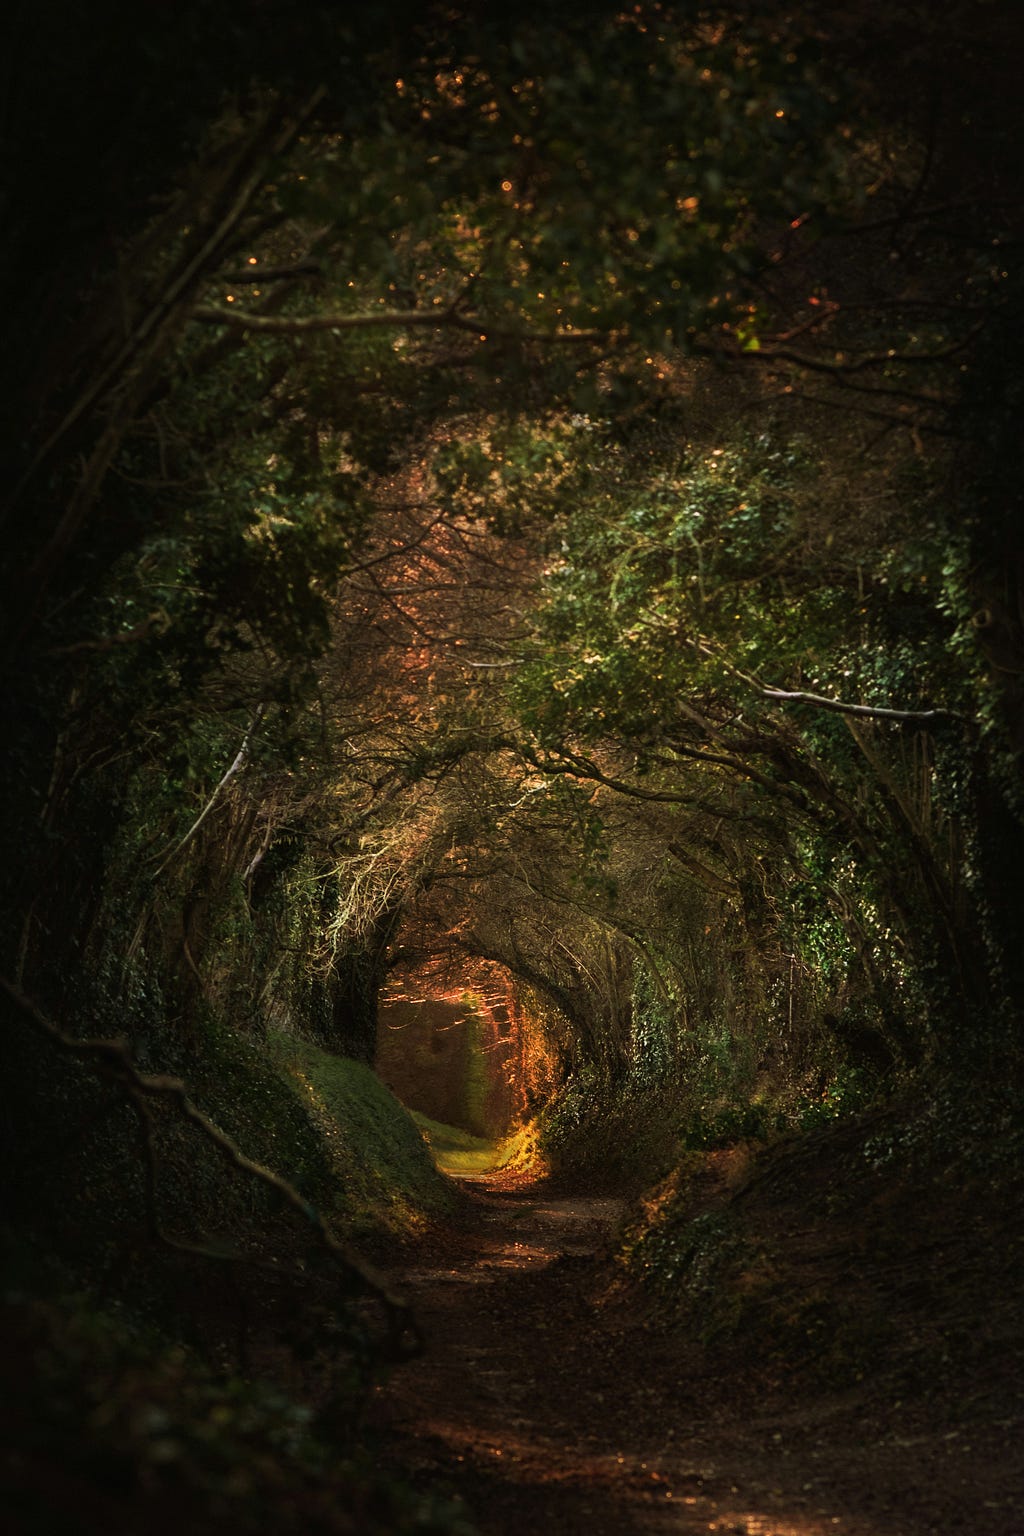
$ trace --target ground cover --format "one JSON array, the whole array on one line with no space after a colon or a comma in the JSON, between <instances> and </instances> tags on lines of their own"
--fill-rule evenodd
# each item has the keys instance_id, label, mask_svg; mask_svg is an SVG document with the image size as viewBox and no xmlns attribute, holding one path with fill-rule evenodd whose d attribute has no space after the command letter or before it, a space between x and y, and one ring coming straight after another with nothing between
<instances>
[{"instance_id":1,"label":"ground cover","mask_svg":"<svg viewBox=\"0 0 1024 1536\"><path fill-rule=\"evenodd\" d=\"M1023 1235L1016 1175L936 1165L896 1174L872 1166L898 1138L899 1117L880 1113L765 1149L740 1145L703 1153L653 1198L644 1217L619 1198L500 1171L463 1182L473 1201L469 1223L409 1257L404 1277L428 1340L426 1356L399 1368L377 1391L371 1417L391 1459L424 1488L464 1495L484 1536L508 1536L525 1528L554 1533L717 1532L734 1536L930 1536L960 1530L979 1536L1007 1536L1015 1527L1024 1492L1022 1375L1024 1348L1018 1273ZM649 1284L657 1231L674 1231L679 1260L673 1283Z\"/></svg>"},{"instance_id":2,"label":"ground cover","mask_svg":"<svg viewBox=\"0 0 1024 1536\"><path fill-rule=\"evenodd\" d=\"M528 1170L538 1174L546 1170L547 1165L538 1145L538 1130L534 1123L517 1126L508 1135L495 1138L478 1137L461 1128L441 1123L415 1110L411 1117L419 1128L438 1169L452 1177L474 1176L504 1169Z\"/></svg>"},{"instance_id":3,"label":"ground cover","mask_svg":"<svg viewBox=\"0 0 1024 1536\"><path fill-rule=\"evenodd\" d=\"M449 1184L438 1175L437 1168L407 1111L367 1064L334 1055L294 1036L274 1036L273 1056L281 1075L296 1095L328 1159L329 1210L348 1231L377 1237L383 1232L398 1236L422 1226L429 1219L453 1212L456 1201Z\"/></svg>"}]
</instances>

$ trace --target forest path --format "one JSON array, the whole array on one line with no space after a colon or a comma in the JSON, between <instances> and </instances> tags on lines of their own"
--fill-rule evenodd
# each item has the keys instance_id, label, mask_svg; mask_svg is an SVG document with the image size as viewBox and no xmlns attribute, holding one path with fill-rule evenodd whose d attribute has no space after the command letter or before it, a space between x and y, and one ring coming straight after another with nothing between
<instances>
[{"instance_id":1,"label":"forest path","mask_svg":"<svg viewBox=\"0 0 1024 1536\"><path fill-rule=\"evenodd\" d=\"M691 1346L669 1342L632 1293L613 1286L601 1255L625 1209L617 1198L555 1196L524 1175L501 1173L464 1180L474 1208L467 1226L415 1256L403 1277L426 1337L425 1355L397 1369L377 1393L371 1417L386 1457L423 1487L448 1489L466 1500L483 1536L577 1536L637 1536L641 1533L720 1533L724 1536L907 1536L966 1527L948 1521L929 1495L930 1473L912 1446L896 1442L879 1459L879 1438L868 1406L851 1414L821 1402L759 1402L745 1388L710 1379Z\"/></svg>"}]
</instances>

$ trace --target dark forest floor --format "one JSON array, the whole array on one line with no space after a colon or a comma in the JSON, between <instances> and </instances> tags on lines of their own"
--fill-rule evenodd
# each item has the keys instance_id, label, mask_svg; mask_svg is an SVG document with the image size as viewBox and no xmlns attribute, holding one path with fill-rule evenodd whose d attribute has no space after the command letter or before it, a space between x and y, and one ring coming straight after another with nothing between
<instances>
[{"instance_id":1,"label":"dark forest floor","mask_svg":"<svg viewBox=\"0 0 1024 1536\"><path fill-rule=\"evenodd\" d=\"M929 1121L927 1138L896 1104L798 1135L687 1154L664 1184L629 1202L606 1188L509 1172L464 1176L458 1210L403 1246L382 1237L378 1256L412 1302L426 1348L415 1359L387 1368L368 1403L345 1387L352 1346L328 1325L337 1277L307 1274L283 1240L254 1271L174 1254L150 1278L153 1299L187 1317L203 1350L189 1350L130 1326L129 1312L40 1295L30 1267L0 1297L0 1533L24 1536L135 1536L139 1531L290 1536L393 1536L469 1530L449 1501L461 1499L479 1536L629 1536L665 1532L760 1536L1024 1536L1024 1166L1008 1136L949 1139Z\"/></svg>"},{"instance_id":2,"label":"dark forest floor","mask_svg":"<svg viewBox=\"0 0 1024 1536\"><path fill-rule=\"evenodd\" d=\"M1007 1536L1024 1531L1024 1407L1017 1370L1023 1355L1012 1294L995 1306L976 1296L978 1315L961 1323L973 1333L964 1368L928 1379L928 1355L950 1331L934 1309L961 1310L975 1270L952 1274L963 1232L948 1232L948 1251L930 1221L883 1271L888 1345L859 1376L834 1386L812 1371L779 1369L769 1350L745 1359L742 1332L723 1349L698 1343L692 1323L667 1330L663 1312L611 1262L609 1241L624 1212L621 1200L592 1193L571 1195L517 1173L466 1179L472 1208L464 1228L438 1235L406 1261L404 1279L426 1333L427 1351L379 1387L370 1418L386 1459L420 1485L463 1496L484 1536L717 1532L743 1536L948 1536ZM849 1287L859 1266L840 1239L829 1247L810 1243L818 1288ZM761 1226L786 1225L786 1202L762 1199ZM918 1343L908 1372L905 1341ZM928 1294L929 1276L942 1278L938 1293ZM808 1258L805 1184L803 1257Z\"/></svg>"}]
</instances>

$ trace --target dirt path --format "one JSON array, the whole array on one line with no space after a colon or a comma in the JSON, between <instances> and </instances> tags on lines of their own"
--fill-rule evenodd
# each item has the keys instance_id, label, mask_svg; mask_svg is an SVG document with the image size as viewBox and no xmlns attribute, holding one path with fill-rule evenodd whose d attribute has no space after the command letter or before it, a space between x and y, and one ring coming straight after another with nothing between
<instances>
[{"instance_id":1,"label":"dirt path","mask_svg":"<svg viewBox=\"0 0 1024 1536\"><path fill-rule=\"evenodd\" d=\"M917 1536L1024 1532L1014 1463L1020 1464L1016 1427L991 1425L982 1445L900 1414L901 1405L872 1402L869 1388L833 1400L800 1400L779 1390L763 1394L710 1375L708 1361L684 1341L669 1342L633 1295L611 1293L599 1256L624 1208L614 1198L556 1198L520 1176L497 1175L467 1180L476 1212L472 1224L410 1265L404 1277L427 1337L426 1355L400 1368L378 1392L372 1415L387 1457L424 1486L445 1488L465 1498L484 1536L631 1536L635 1533L718 1533L727 1536Z\"/></svg>"}]
</instances>

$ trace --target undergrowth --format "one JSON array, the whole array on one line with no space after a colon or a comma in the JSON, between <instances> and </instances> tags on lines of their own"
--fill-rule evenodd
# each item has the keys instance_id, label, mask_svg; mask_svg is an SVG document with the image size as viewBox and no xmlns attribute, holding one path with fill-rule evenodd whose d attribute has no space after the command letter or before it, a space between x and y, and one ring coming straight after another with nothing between
<instances>
[{"instance_id":1,"label":"undergrowth","mask_svg":"<svg viewBox=\"0 0 1024 1536\"><path fill-rule=\"evenodd\" d=\"M1008 1095L987 1091L978 1099L963 1082L944 1097L902 1096L814 1125L724 1145L726 1127L684 1154L672 1176L650 1192L619 1253L627 1272L649 1292L675 1327L746 1368L799 1378L822 1387L849 1387L883 1370L892 1375L896 1395L951 1385L978 1375L1004 1376L1006 1343L1019 1325L1017 1266L1024 1252L1019 1193L1024 1124ZM998 1347L983 1329L964 1331L963 1316L984 1314ZM974 1387L979 1403L988 1388Z\"/></svg>"},{"instance_id":2,"label":"undergrowth","mask_svg":"<svg viewBox=\"0 0 1024 1536\"><path fill-rule=\"evenodd\" d=\"M649 1187L675 1167L686 1152L725 1148L740 1142L768 1143L784 1134L808 1131L837 1122L884 1098L887 1086L869 1069L844 1065L834 1068L822 1086L783 1082L747 1089L730 1070L651 1083L632 1073L614 1084L581 1072L564 1084L538 1119L538 1145L555 1169L630 1187Z\"/></svg>"},{"instance_id":3,"label":"undergrowth","mask_svg":"<svg viewBox=\"0 0 1024 1536\"><path fill-rule=\"evenodd\" d=\"M471 1536L471 1530L455 1505L415 1493L381 1471L365 1449L339 1451L329 1427L313 1410L273 1386L211 1371L183 1348L136 1329L124 1315L101 1311L80 1297L40 1300L8 1287L0 1304L0 1425L6 1517L21 1536L133 1536L138 1530L211 1536L226 1531L333 1536Z\"/></svg>"},{"instance_id":4,"label":"undergrowth","mask_svg":"<svg viewBox=\"0 0 1024 1536\"><path fill-rule=\"evenodd\" d=\"M629 1082L613 1088L581 1077L568 1081L538 1118L537 1141L539 1151L555 1172L617 1186L641 1188L664 1175L679 1157L678 1115L673 1095L660 1088L651 1089Z\"/></svg>"},{"instance_id":5,"label":"undergrowth","mask_svg":"<svg viewBox=\"0 0 1024 1536\"><path fill-rule=\"evenodd\" d=\"M706 1150L728 1146L738 1141L766 1141L777 1135L794 1131L806 1131L835 1122L864 1108L882 1095L882 1086L876 1076L867 1069L844 1065L834 1071L824 1086L817 1091L777 1089L749 1097L713 1101L693 1109L680 1120L679 1128L682 1146L688 1150Z\"/></svg>"}]
</instances>

